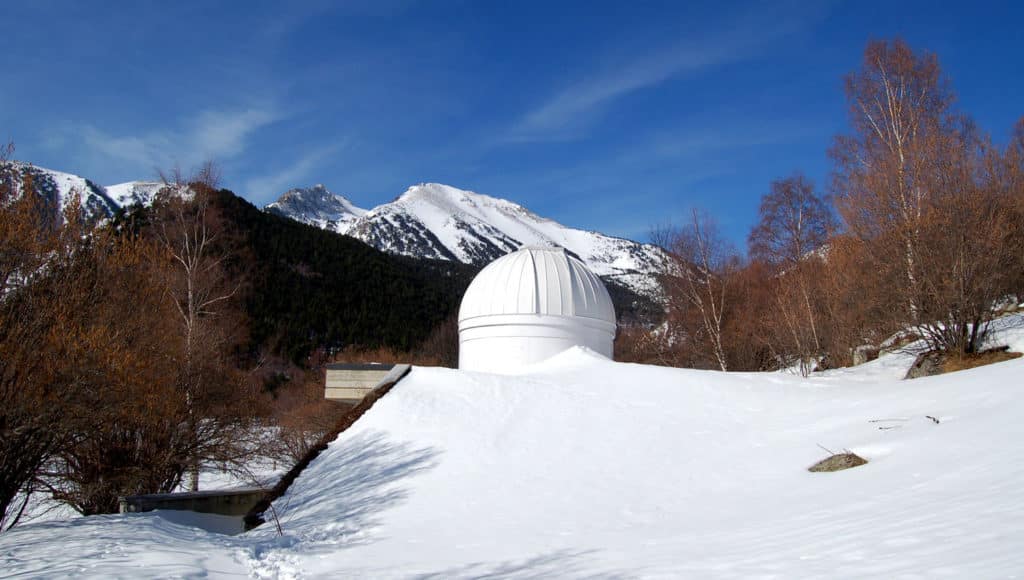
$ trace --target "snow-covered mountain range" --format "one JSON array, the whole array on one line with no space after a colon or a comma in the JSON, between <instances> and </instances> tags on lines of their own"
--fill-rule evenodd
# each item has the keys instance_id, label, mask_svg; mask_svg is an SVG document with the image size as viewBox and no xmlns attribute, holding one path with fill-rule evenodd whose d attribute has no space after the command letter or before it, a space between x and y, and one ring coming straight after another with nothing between
<instances>
[{"instance_id":1,"label":"snow-covered mountain range","mask_svg":"<svg viewBox=\"0 0 1024 580\"><path fill-rule=\"evenodd\" d=\"M384 251L408 256L458 261L469 264L483 265L498 257L525 245L559 245L576 254L597 274L647 296L657 294L656 274L662 267L665 253L656 246L569 227L538 215L511 201L435 183L413 185L395 200L368 210L359 208L345 197L331 193L322 185L288 191L277 201L267 206L266 210L305 223L354 237Z\"/></svg>"},{"instance_id":2,"label":"snow-covered mountain range","mask_svg":"<svg viewBox=\"0 0 1024 580\"><path fill-rule=\"evenodd\" d=\"M660 294L655 275L664 268L665 254L656 246L569 227L540 216L511 201L435 183L414 185L393 201L368 210L360 208L344 197L331 192L323 185L289 190L275 202L266 206L266 211L331 231L351 236L383 251L406 256L456 261L481 266L524 245L558 245L576 254L598 275L647 297L656 297ZM78 197L88 219L96 221L111 217L119 208L137 204L148 205L164 184L154 181L134 181L104 187L80 176L13 161L5 164L2 171L16 173L15 188L28 177L56 211L62 211L73 197Z\"/></svg>"},{"instance_id":3,"label":"snow-covered mountain range","mask_svg":"<svg viewBox=\"0 0 1024 580\"><path fill-rule=\"evenodd\" d=\"M4 163L0 170L12 177L11 182L19 192L25 180L30 179L34 188L41 194L55 211L63 212L72 199L77 198L88 220L99 220L110 217L120 208L136 204L149 205L156 194L163 186L162 182L134 181L108 186L101 186L88 179L76 175L48 169L17 161Z\"/></svg>"}]
</instances>

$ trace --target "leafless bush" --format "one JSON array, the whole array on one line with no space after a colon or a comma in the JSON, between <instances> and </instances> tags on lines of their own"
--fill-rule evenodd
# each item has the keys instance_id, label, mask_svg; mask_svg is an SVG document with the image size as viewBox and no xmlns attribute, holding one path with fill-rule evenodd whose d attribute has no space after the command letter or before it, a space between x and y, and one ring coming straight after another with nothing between
<instances>
[{"instance_id":1,"label":"leafless bush","mask_svg":"<svg viewBox=\"0 0 1024 580\"><path fill-rule=\"evenodd\" d=\"M662 275L662 284L668 307L667 332L672 335L671 339L677 347L689 346L688 352L706 359L707 364L724 371L728 366L723 339L723 330L728 312L733 305L734 296L730 292L730 280L739 267L739 257L720 234L714 221L711 217L694 209L686 226L679 228L667 227L653 233L654 241L668 251L670 258L669 270Z\"/></svg>"}]
</instances>

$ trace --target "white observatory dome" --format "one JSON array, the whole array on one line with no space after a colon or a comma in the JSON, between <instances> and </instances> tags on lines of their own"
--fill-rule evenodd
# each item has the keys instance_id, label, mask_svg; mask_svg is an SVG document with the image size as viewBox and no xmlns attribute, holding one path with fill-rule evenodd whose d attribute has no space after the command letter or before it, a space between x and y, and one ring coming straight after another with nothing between
<instances>
[{"instance_id":1,"label":"white observatory dome","mask_svg":"<svg viewBox=\"0 0 1024 580\"><path fill-rule=\"evenodd\" d=\"M614 309L609 295L601 280L578 259L561 248L547 247L527 247L499 258L485 267L470 284L463 298L459 313L459 369L501 373L517 371L522 366L544 360L573 346L584 346L611 359L616 326Z\"/></svg>"}]
</instances>

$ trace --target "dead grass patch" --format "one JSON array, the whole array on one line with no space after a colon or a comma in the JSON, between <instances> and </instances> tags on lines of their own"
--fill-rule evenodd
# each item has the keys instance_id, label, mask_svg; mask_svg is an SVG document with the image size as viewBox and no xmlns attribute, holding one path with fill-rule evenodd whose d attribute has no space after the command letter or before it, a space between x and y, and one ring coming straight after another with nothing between
<instances>
[{"instance_id":1,"label":"dead grass patch","mask_svg":"<svg viewBox=\"0 0 1024 580\"><path fill-rule=\"evenodd\" d=\"M946 373L974 368L1018 358L1022 356L1022 353L1016 352L1010 352L1004 348L1002 349L992 349L980 352L947 357L943 363L942 367L942 371Z\"/></svg>"}]
</instances>

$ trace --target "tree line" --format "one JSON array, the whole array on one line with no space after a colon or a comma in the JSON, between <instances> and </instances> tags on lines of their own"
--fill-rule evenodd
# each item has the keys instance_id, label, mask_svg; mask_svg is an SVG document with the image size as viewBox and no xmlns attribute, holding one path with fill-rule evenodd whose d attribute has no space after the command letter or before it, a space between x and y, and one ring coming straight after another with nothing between
<instances>
[{"instance_id":1,"label":"tree line","mask_svg":"<svg viewBox=\"0 0 1024 580\"><path fill-rule=\"evenodd\" d=\"M663 228L653 236L673 257L663 284L668 307L666 324L651 332L635 328L624 331L618 352L624 359L725 370L763 370L797 366L805 373L814 368L850 364L858 348L876 347L897 331L924 342L930 350L956 357L971 356L984 348L987 331L1003 300L1024 296L1024 117L1018 122L1008 143L997 146L956 103L956 96L935 55L913 50L899 39L868 43L860 68L844 78L850 132L836 137L829 153L833 166L830 195L824 195L800 172L772 182L761 200L757 221L748 236L748 252L745 258L720 235L711 216L695 210L682 227Z\"/></svg>"}]
</instances>

